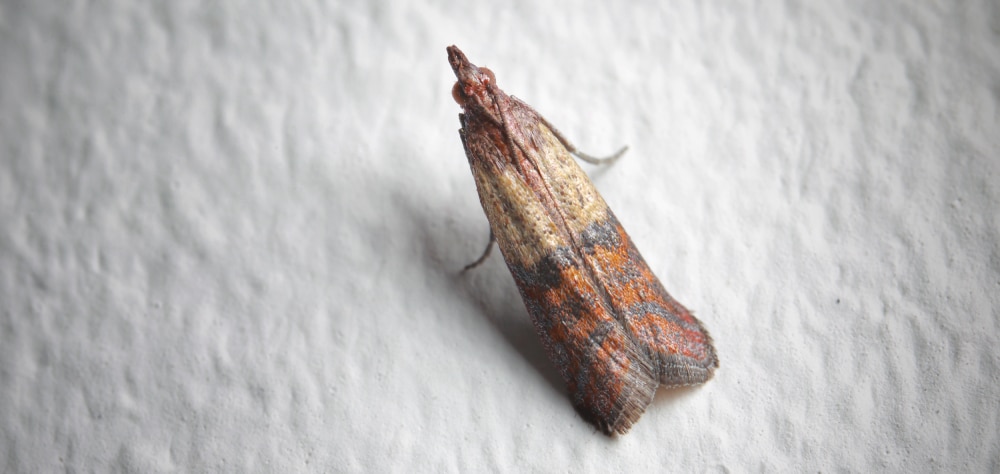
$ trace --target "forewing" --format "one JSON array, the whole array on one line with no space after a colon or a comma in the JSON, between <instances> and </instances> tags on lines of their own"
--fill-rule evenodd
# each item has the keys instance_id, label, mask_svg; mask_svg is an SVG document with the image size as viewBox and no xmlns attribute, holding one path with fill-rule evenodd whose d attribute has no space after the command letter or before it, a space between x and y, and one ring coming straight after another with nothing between
<instances>
[{"instance_id":1,"label":"forewing","mask_svg":"<svg viewBox=\"0 0 1000 474\"><path fill-rule=\"evenodd\" d=\"M614 215L609 211L605 222L592 224L583 234L583 256L598 275L598 279L606 289L612 311L638 344L649 353L661 383L667 386L698 384L710 379L719 362L710 336L701 323L682 305L672 298L652 272Z\"/></svg>"},{"instance_id":2,"label":"forewing","mask_svg":"<svg viewBox=\"0 0 1000 474\"><path fill-rule=\"evenodd\" d=\"M658 384L651 362L612 313L599 293L599 287L583 269L579 257L567 250L551 254L530 268L522 268L507 261L536 329L549 355L565 381L574 405L583 416L607 433L625 433L639 418L652 399Z\"/></svg>"}]
</instances>

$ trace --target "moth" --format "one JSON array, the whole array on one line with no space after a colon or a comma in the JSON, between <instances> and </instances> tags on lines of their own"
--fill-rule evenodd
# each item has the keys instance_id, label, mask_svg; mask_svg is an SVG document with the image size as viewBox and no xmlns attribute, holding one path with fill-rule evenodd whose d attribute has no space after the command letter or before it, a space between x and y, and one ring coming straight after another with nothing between
<instances>
[{"instance_id":1,"label":"moth","mask_svg":"<svg viewBox=\"0 0 1000 474\"><path fill-rule=\"evenodd\" d=\"M614 215L572 155L592 163L612 161L625 151L603 160L581 153L534 109L498 88L493 71L473 65L455 45L447 48L449 62L457 78L452 93L461 108L459 132L491 230L490 245L474 266L486 258L494 241L498 244L548 355L560 374L577 411L606 434L625 434L650 404L658 386L697 385L710 379L719 363L710 335L691 312L671 297L650 269Z\"/></svg>"}]
</instances>

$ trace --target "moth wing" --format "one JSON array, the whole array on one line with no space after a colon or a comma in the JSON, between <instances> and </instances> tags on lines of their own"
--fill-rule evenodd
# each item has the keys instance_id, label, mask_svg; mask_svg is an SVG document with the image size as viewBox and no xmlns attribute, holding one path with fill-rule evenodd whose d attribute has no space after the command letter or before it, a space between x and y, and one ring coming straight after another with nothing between
<instances>
[{"instance_id":1,"label":"moth wing","mask_svg":"<svg viewBox=\"0 0 1000 474\"><path fill-rule=\"evenodd\" d=\"M652 363L626 330L615 318L598 292L598 286L582 269L577 257L567 253L548 256L527 270L508 262L533 322L549 356L565 381L573 403L582 416L606 433L625 433L637 421L651 401L658 384Z\"/></svg>"},{"instance_id":2,"label":"moth wing","mask_svg":"<svg viewBox=\"0 0 1000 474\"><path fill-rule=\"evenodd\" d=\"M585 259L595 268L609 298L612 311L634 340L649 356L658 375L659 382L668 387L703 383L711 378L719 363L710 335L699 320L685 307L672 298L650 269L610 209L607 220L589 226L583 237Z\"/></svg>"}]
</instances>

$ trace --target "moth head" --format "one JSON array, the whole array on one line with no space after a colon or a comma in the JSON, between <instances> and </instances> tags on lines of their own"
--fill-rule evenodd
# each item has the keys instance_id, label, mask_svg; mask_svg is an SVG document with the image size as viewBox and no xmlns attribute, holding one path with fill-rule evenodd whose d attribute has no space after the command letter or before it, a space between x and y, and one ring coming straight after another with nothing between
<instances>
[{"instance_id":1,"label":"moth head","mask_svg":"<svg viewBox=\"0 0 1000 474\"><path fill-rule=\"evenodd\" d=\"M484 67L478 67L471 63L460 49L454 46L447 47L450 63L458 79L452 90L454 100L466 110L473 105L489 109L492 108L492 103L490 89L495 90L495 77L492 71Z\"/></svg>"}]
</instances>

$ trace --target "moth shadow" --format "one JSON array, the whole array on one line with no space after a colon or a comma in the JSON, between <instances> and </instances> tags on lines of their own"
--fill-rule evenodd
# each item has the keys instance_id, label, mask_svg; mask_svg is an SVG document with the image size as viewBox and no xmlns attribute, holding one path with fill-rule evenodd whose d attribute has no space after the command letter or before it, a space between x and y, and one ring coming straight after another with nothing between
<instances>
[{"instance_id":1,"label":"moth shadow","mask_svg":"<svg viewBox=\"0 0 1000 474\"><path fill-rule=\"evenodd\" d=\"M565 393L563 381L550 360L527 313L515 284L507 270L499 253L495 248L493 253L483 264L467 271L455 270L453 276L464 297L481 310L487 320L504 338L535 370L557 393Z\"/></svg>"},{"instance_id":2,"label":"moth shadow","mask_svg":"<svg viewBox=\"0 0 1000 474\"><path fill-rule=\"evenodd\" d=\"M561 378L550 361L521 300L520 295L498 249L494 248L489 258L477 267L463 272L462 268L477 258L488 240L489 230L484 218L477 227L475 221L436 214L429 211L449 206L444 203L417 202L410 197L399 195L395 200L412 229L410 236L421 249L423 264L437 278L444 280L446 286L454 289L454 295L466 302L466 307L477 308L485 321L496 330L513 349L530 364L552 389L561 394L566 394Z\"/></svg>"},{"instance_id":3,"label":"moth shadow","mask_svg":"<svg viewBox=\"0 0 1000 474\"><path fill-rule=\"evenodd\" d=\"M668 387L660 386L654 396L651 406L659 405L663 406L672 405L687 397L694 395L704 384Z\"/></svg>"}]
</instances>

